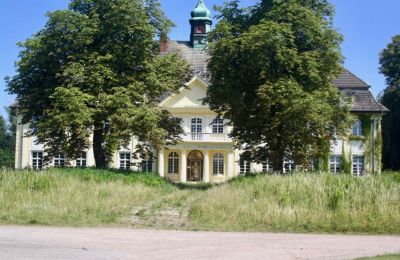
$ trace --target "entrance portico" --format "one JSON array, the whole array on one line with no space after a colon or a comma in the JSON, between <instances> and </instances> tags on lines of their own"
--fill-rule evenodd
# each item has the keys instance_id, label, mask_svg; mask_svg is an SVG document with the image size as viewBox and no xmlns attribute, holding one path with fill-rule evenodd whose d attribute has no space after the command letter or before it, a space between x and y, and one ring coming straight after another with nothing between
<instances>
[{"instance_id":1,"label":"entrance portico","mask_svg":"<svg viewBox=\"0 0 400 260\"><path fill-rule=\"evenodd\" d=\"M167 148L158 152L158 171L160 175L172 181L184 183L189 182L203 182L207 183L212 182L222 182L227 180L236 175L236 170L234 156L234 151L232 147L228 148L224 147L216 147L211 149L197 148L186 148L172 147L169 149Z\"/></svg>"}]
</instances>

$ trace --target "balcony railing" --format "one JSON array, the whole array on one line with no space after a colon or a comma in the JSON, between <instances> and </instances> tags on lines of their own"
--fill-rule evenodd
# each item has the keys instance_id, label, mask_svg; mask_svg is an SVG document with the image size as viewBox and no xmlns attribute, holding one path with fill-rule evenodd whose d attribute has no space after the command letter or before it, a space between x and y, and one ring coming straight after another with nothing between
<instances>
[{"instance_id":1,"label":"balcony railing","mask_svg":"<svg viewBox=\"0 0 400 260\"><path fill-rule=\"evenodd\" d=\"M184 141L199 142L232 142L231 138L229 138L228 134L222 133L218 134L214 133L186 133L182 136L182 140Z\"/></svg>"}]
</instances>

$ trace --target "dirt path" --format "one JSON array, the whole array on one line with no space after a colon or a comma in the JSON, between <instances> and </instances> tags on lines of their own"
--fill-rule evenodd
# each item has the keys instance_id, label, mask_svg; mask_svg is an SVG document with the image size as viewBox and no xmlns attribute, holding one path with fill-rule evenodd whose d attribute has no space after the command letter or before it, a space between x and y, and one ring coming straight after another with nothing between
<instances>
[{"instance_id":1,"label":"dirt path","mask_svg":"<svg viewBox=\"0 0 400 260\"><path fill-rule=\"evenodd\" d=\"M0 259L351 259L363 256L371 256L388 253L400 253L400 236L362 236L282 234L254 233L183 232L179 231L167 231L95 228L58 228L7 226L0 226Z\"/></svg>"},{"instance_id":2,"label":"dirt path","mask_svg":"<svg viewBox=\"0 0 400 260\"><path fill-rule=\"evenodd\" d=\"M185 227L190 226L189 213L190 201L196 198L193 195L189 196L187 192L182 191L177 194L171 194L149 203L143 206L134 207L131 212L131 215L126 222L133 228L167 229L180 230L185 229ZM179 206L173 203L179 203Z\"/></svg>"}]
</instances>

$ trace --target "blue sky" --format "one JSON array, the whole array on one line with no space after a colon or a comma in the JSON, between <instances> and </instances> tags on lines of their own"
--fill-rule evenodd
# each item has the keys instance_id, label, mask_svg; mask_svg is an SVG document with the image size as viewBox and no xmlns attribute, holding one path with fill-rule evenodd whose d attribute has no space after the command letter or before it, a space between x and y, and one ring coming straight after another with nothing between
<instances>
[{"instance_id":1,"label":"blue sky","mask_svg":"<svg viewBox=\"0 0 400 260\"><path fill-rule=\"evenodd\" d=\"M379 62L379 52L391 41L391 37L400 33L400 0L330 0L336 8L335 26L344 36L345 41L342 46L343 53L346 58L345 66L354 73L372 86L372 91L376 97L385 87L384 77L378 72ZM5 86L4 77L14 75L14 64L18 59L19 48L15 44L26 39L43 27L47 19L45 15L48 11L67 8L69 0L21 0L13 1L1 0L0 6L0 115L5 115L4 107L10 105L15 98L5 93ZM162 5L169 18L173 20L177 26L171 33L170 38L182 40L189 39L189 20L190 12L198 0L161 0ZM210 9L214 5L221 5L224 0L204 0ZM242 0L243 5L247 5L255 2L255 0Z\"/></svg>"}]
</instances>

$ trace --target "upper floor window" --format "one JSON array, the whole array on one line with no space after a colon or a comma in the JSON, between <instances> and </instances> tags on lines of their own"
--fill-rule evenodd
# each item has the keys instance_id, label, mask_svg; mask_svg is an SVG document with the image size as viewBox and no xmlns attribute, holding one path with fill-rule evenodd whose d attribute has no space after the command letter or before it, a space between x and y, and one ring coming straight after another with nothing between
<instances>
[{"instance_id":1,"label":"upper floor window","mask_svg":"<svg viewBox=\"0 0 400 260\"><path fill-rule=\"evenodd\" d=\"M122 170L129 170L131 167L131 153L129 152L120 152L119 155L119 168Z\"/></svg>"},{"instance_id":2,"label":"upper floor window","mask_svg":"<svg viewBox=\"0 0 400 260\"><path fill-rule=\"evenodd\" d=\"M213 175L224 175L224 158L223 154L219 153L218 153L213 156Z\"/></svg>"},{"instance_id":3,"label":"upper floor window","mask_svg":"<svg viewBox=\"0 0 400 260\"><path fill-rule=\"evenodd\" d=\"M362 122L360 120L356 120L353 124L352 129L352 135L357 136L362 136L363 134L362 126Z\"/></svg>"},{"instance_id":4,"label":"upper floor window","mask_svg":"<svg viewBox=\"0 0 400 260\"><path fill-rule=\"evenodd\" d=\"M174 152L171 152L168 157L168 174L179 174L179 157L178 153Z\"/></svg>"},{"instance_id":5,"label":"upper floor window","mask_svg":"<svg viewBox=\"0 0 400 260\"><path fill-rule=\"evenodd\" d=\"M33 151L32 154L32 168L36 170L42 169L43 165L43 152L39 151Z\"/></svg>"},{"instance_id":6,"label":"upper floor window","mask_svg":"<svg viewBox=\"0 0 400 260\"><path fill-rule=\"evenodd\" d=\"M217 117L213 120L212 127L212 132L215 133L219 134L220 133L224 133L224 119L220 118L221 117Z\"/></svg>"},{"instance_id":7,"label":"upper floor window","mask_svg":"<svg viewBox=\"0 0 400 260\"><path fill-rule=\"evenodd\" d=\"M80 157L76 160L76 167L80 167L83 168L87 167L87 154L86 152L82 152Z\"/></svg>"},{"instance_id":8,"label":"upper floor window","mask_svg":"<svg viewBox=\"0 0 400 260\"><path fill-rule=\"evenodd\" d=\"M64 167L65 165L65 159L64 154L59 154L55 156L54 159L54 167Z\"/></svg>"},{"instance_id":9,"label":"upper floor window","mask_svg":"<svg viewBox=\"0 0 400 260\"><path fill-rule=\"evenodd\" d=\"M202 119L198 118L194 118L192 119L191 120L191 132L194 133L202 133Z\"/></svg>"},{"instance_id":10,"label":"upper floor window","mask_svg":"<svg viewBox=\"0 0 400 260\"><path fill-rule=\"evenodd\" d=\"M194 118L192 119L191 120L191 126L192 140L201 140L203 139L202 130L202 119L198 118Z\"/></svg>"},{"instance_id":11,"label":"upper floor window","mask_svg":"<svg viewBox=\"0 0 400 260\"><path fill-rule=\"evenodd\" d=\"M330 172L336 174L336 173L340 173L342 170L342 157L339 155L332 155L330 158L329 164L330 168Z\"/></svg>"}]
</instances>

